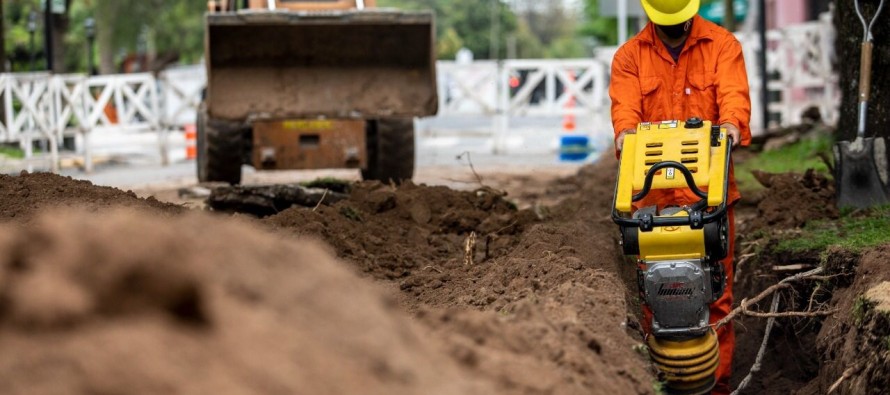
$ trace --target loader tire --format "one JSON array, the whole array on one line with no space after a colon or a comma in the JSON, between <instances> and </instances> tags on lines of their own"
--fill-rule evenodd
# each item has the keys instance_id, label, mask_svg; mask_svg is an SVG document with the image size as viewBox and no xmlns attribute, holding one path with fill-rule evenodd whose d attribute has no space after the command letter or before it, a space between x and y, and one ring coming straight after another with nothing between
<instances>
[{"instance_id":1,"label":"loader tire","mask_svg":"<svg viewBox=\"0 0 890 395\"><path fill-rule=\"evenodd\" d=\"M368 164L367 168L362 170L362 177L366 180L376 180L387 183L391 181L397 183L413 178L415 162L415 136L413 119L400 118L371 121L367 122L367 150Z\"/></svg>"},{"instance_id":2,"label":"loader tire","mask_svg":"<svg viewBox=\"0 0 890 395\"><path fill-rule=\"evenodd\" d=\"M243 136L240 125L232 122L211 119L207 115L203 104L198 112L196 123L197 133L197 171L199 182L224 182L235 185L239 184L241 180L241 167L243 159Z\"/></svg>"}]
</instances>

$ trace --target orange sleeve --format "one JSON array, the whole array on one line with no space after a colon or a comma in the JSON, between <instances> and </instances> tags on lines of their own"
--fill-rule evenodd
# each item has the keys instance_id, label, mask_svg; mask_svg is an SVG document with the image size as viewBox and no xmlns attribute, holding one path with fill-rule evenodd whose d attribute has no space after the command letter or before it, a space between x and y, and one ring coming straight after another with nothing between
<instances>
[{"instance_id":1,"label":"orange sleeve","mask_svg":"<svg viewBox=\"0 0 890 395\"><path fill-rule=\"evenodd\" d=\"M621 131L627 129L635 129L642 120L642 98L637 63L627 45L618 50L613 59L609 92L611 100L611 114L614 131L614 136L616 139Z\"/></svg>"},{"instance_id":2,"label":"orange sleeve","mask_svg":"<svg viewBox=\"0 0 890 395\"><path fill-rule=\"evenodd\" d=\"M737 126L741 133L741 146L749 146L751 141L750 121L751 113L751 105L748 82L744 58L741 45L735 37L729 36L721 46L718 54L716 80L717 84L717 101L720 117L719 124L730 123Z\"/></svg>"}]
</instances>

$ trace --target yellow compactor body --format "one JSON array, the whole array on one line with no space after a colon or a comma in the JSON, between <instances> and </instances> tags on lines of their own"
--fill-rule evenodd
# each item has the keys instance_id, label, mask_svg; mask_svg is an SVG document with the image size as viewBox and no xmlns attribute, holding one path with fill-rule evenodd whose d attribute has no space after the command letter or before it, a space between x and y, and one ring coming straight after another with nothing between
<instances>
[{"instance_id":1,"label":"yellow compactor body","mask_svg":"<svg viewBox=\"0 0 890 395\"><path fill-rule=\"evenodd\" d=\"M714 385L719 356L716 334L709 324L709 306L722 295L726 282L721 261L728 253L727 197L731 141L724 130L700 119L693 118L685 121L674 120L639 124L635 134L625 135L613 207L613 219L620 227L624 253L636 258L639 266L638 279L641 296L653 313L647 343L653 362L671 394L707 394ZM695 204L686 206L667 202L662 206L640 207L640 203L652 190L687 188L701 199Z\"/></svg>"}]
</instances>

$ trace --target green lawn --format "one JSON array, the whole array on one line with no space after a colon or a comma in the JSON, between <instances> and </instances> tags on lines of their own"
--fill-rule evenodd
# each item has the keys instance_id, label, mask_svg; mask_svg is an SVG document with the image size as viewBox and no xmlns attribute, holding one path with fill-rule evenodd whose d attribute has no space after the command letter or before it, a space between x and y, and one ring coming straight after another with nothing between
<instances>
[{"instance_id":1,"label":"green lawn","mask_svg":"<svg viewBox=\"0 0 890 395\"><path fill-rule=\"evenodd\" d=\"M8 158L17 159L24 159L24 151L16 147L12 147L3 145L0 145L0 155Z\"/></svg>"},{"instance_id":2,"label":"green lawn","mask_svg":"<svg viewBox=\"0 0 890 395\"><path fill-rule=\"evenodd\" d=\"M890 206L882 206L862 212L843 213L840 219L835 221L815 221L805 226L797 238L780 241L776 250L794 253L809 251L823 251L832 246L838 246L851 251L858 252L874 246L890 243Z\"/></svg>"}]
</instances>

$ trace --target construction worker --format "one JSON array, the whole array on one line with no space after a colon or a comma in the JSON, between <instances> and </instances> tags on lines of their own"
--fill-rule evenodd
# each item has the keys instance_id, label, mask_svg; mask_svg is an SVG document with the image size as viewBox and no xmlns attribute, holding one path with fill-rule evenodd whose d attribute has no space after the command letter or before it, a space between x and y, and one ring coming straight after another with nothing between
<instances>
[{"instance_id":1,"label":"construction worker","mask_svg":"<svg viewBox=\"0 0 890 395\"><path fill-rule=\"evenodd\" d=\"M612 66L610 93L612 104L611 112L615 135L616 150L621 151L626 133L635 133L638 123L668 120L685 120L694 116L723 126L732 138L734 147L750 145L750 105L749 88L741 45L731 33L697 15L701 0L640 0L650 21L643 30L620 48L615 55ZM735 340L732 323L718 330L720 361L716 374L717 384L712 393L717 394L729 393L729 381ZM729 253L723 262L727 278L726 290L722 297L710 306L710 321L714 323L727 315L732 307L733 261L735 229L733 208L728 211L730 227ZM681 206L695 203L700 199L687 189L653 190L643 201L635 203L635 207L676 205ZM732 206L741 198L731 169L728 199ZM645 327L650 323L651 311L644 307Z\"/></svg>"}]
</instances>

